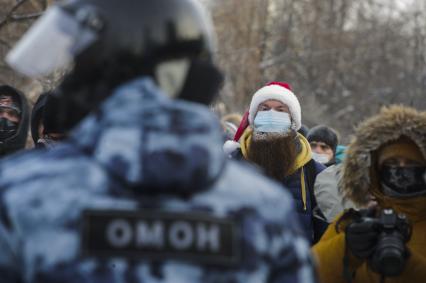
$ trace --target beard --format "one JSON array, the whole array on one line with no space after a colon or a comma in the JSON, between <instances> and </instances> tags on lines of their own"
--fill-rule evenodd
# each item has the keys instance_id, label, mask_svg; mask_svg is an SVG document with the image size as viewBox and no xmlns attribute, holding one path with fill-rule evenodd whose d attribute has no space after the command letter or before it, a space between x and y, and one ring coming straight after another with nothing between
<instances>
[{"instance_id":1,"label":"beard","mask_svg":"<svg viewBox=\"0 0 426 283\"><path fill-rule=\"evenodd\" d=\"M248 159L262 168L267 175L279 181L290 174L290 170L293 168L298 152L298 145L297 132L285 133L287 134L277 133L253 133L248 154Z\"/></svg>"}]
</instances>

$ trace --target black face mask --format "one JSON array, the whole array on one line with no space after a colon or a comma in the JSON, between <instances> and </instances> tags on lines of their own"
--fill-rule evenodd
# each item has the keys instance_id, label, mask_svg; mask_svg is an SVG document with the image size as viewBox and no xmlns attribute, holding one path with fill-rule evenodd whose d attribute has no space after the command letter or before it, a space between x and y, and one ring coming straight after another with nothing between
<instances>
[{"instance_id":1,"label":"black face mask","mask_svg":"<svg viewBox=\"0 0 426 283\"><path fill-rule=\"evenodd\" d=\"M20 123L13 122L5 118L0 118L0 141L4 141L16 134L19 124Z\"/></svg>"},{"instance_id":2,"label":"black face mask","mask_svg":"<svg viewBox=\"0 0 426 283\"><path fill-rule=\"evenodd\" d=\"M380 172L380 178L383 190L386 195L394 197L412 197L424 194L426 194L426 166L401 167L393 166L383 166Z\"/></svg>"}]
</instances>

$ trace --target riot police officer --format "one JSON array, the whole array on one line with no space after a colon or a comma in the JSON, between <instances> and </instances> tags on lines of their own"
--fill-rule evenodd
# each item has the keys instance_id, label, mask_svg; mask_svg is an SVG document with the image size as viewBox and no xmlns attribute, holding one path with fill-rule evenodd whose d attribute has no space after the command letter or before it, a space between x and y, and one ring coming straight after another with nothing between
<instances>
[{"instance_id":1,"label":"riot police officer","mask_svg":"<svg viewBox=\"0 0 426 283\"><path fill-rule=\"evenodd\" d=\"M59 88L58 95L62 116L58 121L65 129L78 124L67 141L48 151L40 150L21 155L0 165L1 209L0 232L0 282L130 282L314 282L308 244L299 228L289 197L277 184L262 177L254 170L226 160L221 147L222 136L218 121L203 104L208 104L217 92L221 77L212 60L213 37L211 24L206 13L196 0L160 0L152 1L130 0L76 0L51 8L21 41L8 57L8 62L18 70L32 76L46 74L71 62L74 66Z\"/></svg>"}]
</instances>

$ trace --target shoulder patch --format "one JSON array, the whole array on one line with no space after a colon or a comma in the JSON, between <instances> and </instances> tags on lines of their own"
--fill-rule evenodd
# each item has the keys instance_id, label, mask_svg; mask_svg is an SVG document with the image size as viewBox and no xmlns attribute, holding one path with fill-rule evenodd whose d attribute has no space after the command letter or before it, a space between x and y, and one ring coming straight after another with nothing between
<instances>
[{"instance_id":1,"label":"shoulder patch","mask_svg":"<svg viewBox=\"0 0 426 283\"><path fill-rule=\"evenodd\" d=\"M233 266L239 262L241 254L239 239L239 227L233 219L213 217L204 213L178 213L150 211L118 211L114 210L104 211L87 210L83 214L82 241L81 251L83 256L108 258L115 257L121 257L129 259L178 260L189 261L207 265Z\"/></svg>"}]
</instances>

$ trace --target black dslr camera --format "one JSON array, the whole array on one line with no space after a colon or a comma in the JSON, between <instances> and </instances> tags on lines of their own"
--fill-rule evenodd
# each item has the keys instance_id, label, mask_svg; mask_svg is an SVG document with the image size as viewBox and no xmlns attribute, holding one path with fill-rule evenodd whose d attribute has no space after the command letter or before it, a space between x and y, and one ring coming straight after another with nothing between
<instances>
[{"instance_id":1,"label":"black dslr camera","mask_svg":"<svg viewBox=\"0 0 426 283\"><path fill-rule=\"evenodd\" d=\"M409 254L405 244L407 243L411 236L411 226L404 214L398 214L392 209L383 209L379 214L377 218L373 218L365 212L360 211L356 220L354 221L372 221L376 223L375 227L380 231L376 247L368 262L372 270L386 277L398 276L403 271Z\"/></svg>"}]
</instances>

